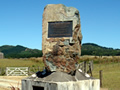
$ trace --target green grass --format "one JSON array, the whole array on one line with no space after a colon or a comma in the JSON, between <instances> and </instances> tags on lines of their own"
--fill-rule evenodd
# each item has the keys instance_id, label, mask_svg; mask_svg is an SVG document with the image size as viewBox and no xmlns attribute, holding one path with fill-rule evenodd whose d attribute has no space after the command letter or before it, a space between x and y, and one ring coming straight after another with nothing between
<instances>
[{"instance_id":1,"label":"green grass","mask_svg":"<svg viewBox=\"0 0 120 90\"><path fill-rule=\"evenodd\" d=\"M120 63L115 62L117 63L110 62L112 63L108 63L104 64L105 63L99 64L94 64L93 77L95 78L99 78L99 71L102 70L103 72L103 88L108 88L110 90L120 90ZM42 61L42 59L37 59L33 58L31 59L0 59L0 68L3 67L39 67L37 66L43 67L44 65Z\"/></svg>"},{"instance_id":2,"label":"green grass","mask_svg":"<svg viewBox=\"0 0 120 90\"><path fill-rule=\"evenodd\" d=\"M108 88L110 90L120 90L120 63L110 63L108 64L94 64L93 77L98 78L99 78L99 71L102 70L103 74L103 88Z\"/></svg>"},{"instance_id":3,"label":"green grass","mask_svg":"<svg viewBox=\"0 0 120 90\"><path fill-rule=\"evenodd\" d=\"M28 59L0 59L0 68L3 67L3 68L6 67L39 67L37 66L43 67L44 65L41 59L40 60Z\"/></svg>"}]
</instances>

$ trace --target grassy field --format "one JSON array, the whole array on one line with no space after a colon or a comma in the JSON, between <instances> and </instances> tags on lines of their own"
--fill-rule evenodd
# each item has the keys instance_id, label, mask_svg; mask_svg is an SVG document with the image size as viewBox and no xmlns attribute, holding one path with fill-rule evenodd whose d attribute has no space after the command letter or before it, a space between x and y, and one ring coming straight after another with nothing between
<instances>
[{"instance_id":1,"label":"grassy field","mask_svg":"<svg viewBox=\"0 0 120 90\"><path fill-rule=\"evenodd\" d=\"M108 90L120 90L120 62L111 62L110 60L110 63L102 63L98 64L100 63L95 63L94 66L93 73L93 77L98 78L99 78L99 71L102 70L103 72L103 88L108 88ZM45 65L42 63L42 59L40 58L35 59L37 58L31 58L29 59L0 59L0 68L3 67L38 67L38 66L42 67ZM96 58L95 62L98 62Z\"/></svg>"},{"instance_id":2,"label":"grassy field","mask_svg":"<svg viewBox=\"0 0 120 90\"><path fill-rule=\"evenodd\" d=\"M42 58L30 58L28 59L0 59L0 76L3 75L1 76L5 75L6 69L6 67L29 67L29 75L33 74L34 73L35 73L40 70L40 71L44 69L44 65L42 61Z\"/></svg>"},{"instance_id":3,"label":"grassy field","mask_svg":"<svg viewBox=\"0 0 120 90\"><path fill-rule=\"evenodd\" d=\"M0 59L0 68L3 67L38 67L38 66L42 67L45 65L42 63L42 59L40 58L36 59L32 58L28 59Z\"/></svg>"},{"instance_id":4,"label":"grassy field","mask_svg":"<svg viewBox=\"0 0 120 90\"><path fill-rule=\"evenodd\" d=\"M98 78L99 78L99 71L102 70L103 76L103 88L108 88L108 90L120 90L120 63L110 63L108 64L94 64L93 77Z\"/></svg>"}]
</instances>

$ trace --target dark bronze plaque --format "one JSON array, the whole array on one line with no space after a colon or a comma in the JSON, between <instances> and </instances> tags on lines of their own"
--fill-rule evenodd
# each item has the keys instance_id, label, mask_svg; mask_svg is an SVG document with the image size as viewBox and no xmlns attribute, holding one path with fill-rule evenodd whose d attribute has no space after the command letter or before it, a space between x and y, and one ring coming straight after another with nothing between
<instances>
[{"instance_id":1,"label":"dark bronze plaque","mask_svg":"<svg viewBox=\"0 0 120 90\"><path fill-rule=\"evenodd\" d=\"M58 21L56 22L49 22L48 25L48 38L62 37L72 37L72 21Z\"/></svg>"}]
</instances>

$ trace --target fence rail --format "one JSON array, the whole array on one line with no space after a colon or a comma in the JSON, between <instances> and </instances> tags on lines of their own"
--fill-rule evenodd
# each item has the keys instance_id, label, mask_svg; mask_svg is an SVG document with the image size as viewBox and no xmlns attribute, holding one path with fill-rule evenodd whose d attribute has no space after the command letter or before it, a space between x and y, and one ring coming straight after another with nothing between
<instances>
[{"instance_id":1,"label":"fence rail","mask_svg":"<svg viewBox=\"0 0 120 90\"><path fill-rule=\"evenodd\" d=\"M93 61L84 61L79 64L78 65L77 69L80 69L84 72L82 73L90 73L92 77L93 64Z\"/></svg>"},{"instance_id":2,"label":"fence rail","mask_svg":"<svg viewBox=\"0 0 120 90\"><path fill-rule=\"evenodd\" d=\"M78 65L77 69L81 69L84 73L91 73L91 77L92 75L92 71L94 67L93 68L93 63L94 63L98 64L98 68L100 68L101 64L105 64L104 65L106 68L109 64L113 63L114 64L110 66L112 66L115 67L113 66L118 64L119 66L120 64L120 60L118 59L114 59L110 60L106 59L104 60L99 60L95 61L97 60L85 61L82 62ZM37 71L41 71L45 68L43 67L28 67L28 75L30 75L37 72ZM5 75L6 73L6 68L0 68L0 75ZM116 64L115 64L115 63L116 63Z\"/></svg>"},{"instance_id":3,"label":"fence rail","mask_svg":"<svg viewBox=\"0 0 120 90\"><path fill-rule=\"evenodd\" d=\"M28 67L6 67L6 75L9 76L28 76Z\"/></svg>"},{"instance_id":4,"label":"fence rail","mask_svg":"<svg viewBox=\"0 0 120 90\"><path fill-rule=\"evenodd\" d=\"M9 75L14 76L12 75L16 76L21 75L19 76L24 75L30 75L37 72L37 71L41 71L45 68L43 67L26 67L26 70L25 67L8 67L6 68L0 68L0 75L5 75L5 73L8 77ZM85 62L81 62L80 65L79 63L77 69L81 69L84 73L92 73L93 67L93 61L87 61L89 62L83 61Z\"/></svg>"},{"instance_id":5,"label":"fence rail","mask_svg":"<svg viewBox=\"0 0 120 90\"><path fill-rule=\"evenodd\" d=\"M44 67L28 67L26 68L27 69L26 72L23 71L22 67L7 67L7 68L3 68L4 67L0 68L0 75L7 75L8 77L9 73L10 73L10 75L12 75L12 76L14 75L14 76L17 76L17 73L18 75L22 75L23 76L25 74L25 75L30 75L36 73L37 71L42 71L44 69ZM14 71L16 72L14 73ZM18 68L21 68L21 69ZM16 68L16 69L15 68ZM15 69L15 70L14 69ZM21 70L22 69L22 70ZM12 70L12 71L11 71Z\"/></svg>"}]
</instances>

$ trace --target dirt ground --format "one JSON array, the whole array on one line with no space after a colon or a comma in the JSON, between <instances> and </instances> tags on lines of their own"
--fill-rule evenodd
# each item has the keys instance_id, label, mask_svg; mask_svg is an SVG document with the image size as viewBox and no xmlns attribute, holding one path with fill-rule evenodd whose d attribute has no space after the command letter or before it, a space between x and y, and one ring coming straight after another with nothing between
<instances>
[{"instance_id":1,"label":"dirt ground","mask_svg":"<svg viewBox=\"0 0 120 90\"><path fill-rule=\"evenodd\" d=\"M11 90L10 87L12 87L12 86L21 88L21 80L27 77L28 76L0 76L0 90Z\"/></svg>"}]
</instances>

